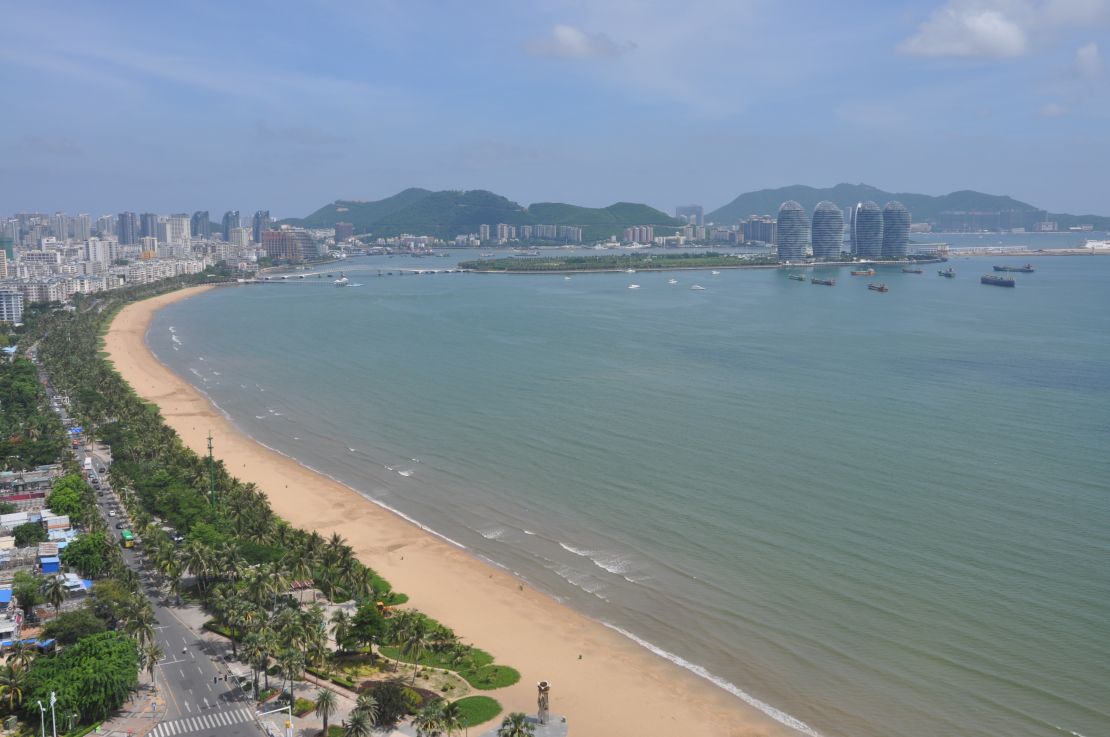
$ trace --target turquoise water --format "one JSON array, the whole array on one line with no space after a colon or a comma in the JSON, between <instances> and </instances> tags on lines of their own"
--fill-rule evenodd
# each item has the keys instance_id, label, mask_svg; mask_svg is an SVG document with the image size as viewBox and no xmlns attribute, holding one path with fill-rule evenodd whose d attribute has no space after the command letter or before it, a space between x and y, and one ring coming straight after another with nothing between
<instances>
[{"instance_id":1,"label":"turquoise water","mask_svg":"<svg viewBox=\"0 0 1110 737\"><path fill-rule=\"evenodd\" d=\"M334 289L322 281L219 290L167 308L154 321L148 339L158 356L209 394L246 433L361 490L725 687L811 735L867 737L1110 735L1110 257L1040 257L1014 290L980 286L978 277L1001 259L956 260L954 281L887 268L871 280L831 268L835 289L790 281L782 271L742 271L539 276L461 275L376 277L377 269L406 265L401 259L365 258L341 267L360 288ZM411 265L443 268L449 259L423 259ZM886 295L867 291L866 281L888 283Z\"/></svg>"}]
</instances>

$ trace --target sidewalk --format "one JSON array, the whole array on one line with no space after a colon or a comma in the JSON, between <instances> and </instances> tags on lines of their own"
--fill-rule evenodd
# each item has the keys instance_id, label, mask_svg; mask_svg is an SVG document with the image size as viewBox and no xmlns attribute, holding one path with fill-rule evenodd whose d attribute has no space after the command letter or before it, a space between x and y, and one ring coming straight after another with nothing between
<instances>
[{"instance_id":1,"label":"sidewalk","mask_svg":"<svg viewBox=\"0 0 1110 737\"><path fill-rule=\"evenodd\" d=\"M140 686L135 695L111 719L107 720L96 730L94 734L110 737L145 737L164 717L166 713L165 701L156 693L151 691L149 683Z\"/></svg>"}]
</instances>

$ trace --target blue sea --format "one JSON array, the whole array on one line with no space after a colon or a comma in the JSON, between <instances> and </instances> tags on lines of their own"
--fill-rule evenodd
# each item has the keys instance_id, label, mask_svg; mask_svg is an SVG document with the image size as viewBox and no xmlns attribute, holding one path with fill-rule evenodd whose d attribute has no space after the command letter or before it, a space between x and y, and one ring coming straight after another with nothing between
<instances>
[{"instance_id":1,"label":"blue sea","mask_svg":"<svg viewBox=\"0 0 1110 737\"><path fill-rule=\"evenodd\" d=\"M790 280L780 270L534 276L451 274L396 276L398 268L447 269L456 259L362 257L317 270L362 285L339 290L314 273L286 284L220 289L166 308L154 320L147 341L163 361L210 396L244 432L388 505L583 611L806 734L833 737L1102 737L1110 728L1110 256L954 259L955 280L883 266L871 279L829 267L814 272L838 279L834 288ZM1008 290L978 283L993 264L1029 261L1037 268ZM945 238L954 245L977 245L975 237ZM869 281L885 282L889 293L868 291Z\"/></svg>"}]
</instances>

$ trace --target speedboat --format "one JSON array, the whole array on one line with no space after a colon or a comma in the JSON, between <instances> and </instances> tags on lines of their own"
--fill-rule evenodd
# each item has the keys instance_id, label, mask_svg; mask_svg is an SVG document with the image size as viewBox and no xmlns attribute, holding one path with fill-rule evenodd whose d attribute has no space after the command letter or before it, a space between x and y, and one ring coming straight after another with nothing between
<instances>
[{"instance_id":1,"label":"speedboat","mask_svg":"<svg viewBox=\"0 0 1110 737\"><path fill-rule=\"evenodd\" d=\"M721 272L719 271L713 270L715 271L711 271L711 275L720 275Z\"/></svg>"},{"instance_id":2,"label":"speedboat","mask_svg":"<svg viewBox=\"0 0 1110 737\"><path fill-rule=\"evenodd\" d=\"M630 284L628 287L628 289L639 289L640 287L640 285L636 284Z\"/></svg>"},{"instance_id":3,"label":"speedboat","mask_svg":"<svg viewBox=\"0 0 1110 737\"><path fill-rule=\"evenodd\" d=\"M674 285L678 283L678 281L676 279L672 278L670 279L669 279L667 283L671 285Z\"/></svg>"},{"instance_id":4,"label":"speedboat","mask_svg":"<svg viewBox=\"0 0 1110 737\"><path fill-rule=\"evenodd\" d=\"M691 290L698 291L703 291L706 289L705 288L699 285L695 284L690 287Z\"/></svg>"}]
</instances>

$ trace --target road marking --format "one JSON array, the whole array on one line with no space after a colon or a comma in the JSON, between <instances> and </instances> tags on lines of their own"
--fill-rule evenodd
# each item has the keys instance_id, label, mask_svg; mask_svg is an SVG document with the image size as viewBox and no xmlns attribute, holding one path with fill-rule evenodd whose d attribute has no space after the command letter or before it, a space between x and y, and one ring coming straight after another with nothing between
<instances>
[{"instance_id":1,"label":"road marking","mask_svg":"<svg viewBox=\"0 0 1110 737\"><path fill-rule=\"evenodd\" d=\"M187 712L191 712L192 710L190 705L188 701L184 702Z\"/></svg>"},{"instance_id":2,"label":"road marking","mask_svg":"<svg viewBox=\"0 0 1110 737\"><path fill-rule=\"evenodd\" d=\"M200 666L199 665L195 666L197 667L198 673L202 675L203 676L204 674Z\"/></svg>"},{"instance_id":3,"label":"road marking","mask_svg":"<svg viewBox=\"0 0 1110 737\"><path fill-rule=\"evenodd\" d=\"M207 715L185 718L158 724L150 733L150 737L174 737L202 730L211 730L252 720L255 716L252 710L244 708L211 712Z\"/></svg>"}]
</instances>

